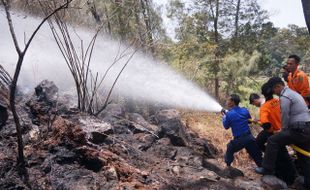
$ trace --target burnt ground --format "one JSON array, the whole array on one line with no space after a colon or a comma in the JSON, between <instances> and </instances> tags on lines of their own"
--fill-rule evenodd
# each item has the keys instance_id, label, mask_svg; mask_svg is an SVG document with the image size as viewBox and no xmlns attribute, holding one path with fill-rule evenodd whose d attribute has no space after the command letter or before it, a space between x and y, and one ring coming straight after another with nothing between
<instances>
[{"instance_id":1,"label":"burnt ground","mask_svg":"<svg viewBox=\"0 0 310 190\"><path fill-rule=\"evenodd\" d=\"M250 180L239 170L232 168L224 168L215 158L219 153L215 146L206 139L201 138L196 134L192 132L182 123L179 112L175 110L161 110L146 120L139 113L127 113L121 104L110 104L102 115L97 118L66 107L66 102L60 98L55 101L52 96L38 94L28 97L23 95L18 106L23 128L24 151L27 162L28 180L22 180L17 171L16 161L17 149L15 126L11 115L6 125L0 129L0 189L106 189L121 190L140 189L177 190L186 189L190 190L209 189L271 189L286 186L280 182L269 186L259 180ZM43 92L54 93L54 90L47 90Z\"/></svg>"}]
</instances>

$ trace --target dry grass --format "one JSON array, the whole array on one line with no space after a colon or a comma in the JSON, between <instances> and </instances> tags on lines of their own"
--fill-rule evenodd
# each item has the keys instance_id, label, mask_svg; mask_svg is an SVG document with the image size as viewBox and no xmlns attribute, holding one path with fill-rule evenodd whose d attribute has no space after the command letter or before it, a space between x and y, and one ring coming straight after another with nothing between
<instances>
[{"instance_id":1,"label":"dry grass","mask_svg":"<svg viewBox=\"0 0 310 190\"><path fill-rule=\"evenodd\" d=\"M232 138L232 134L230 129L226 131L222 125L221 115L217 113L195 112L187 113L189 112L181 114L184 121L189 128L200 136L200 137L205 138L211 141L213 145L215 145L219 151L219 155L217 155L217 159L223 166L227 165L224 162L224 154L226 150L226 146ZM232 166L237 168L243 171L247 177L252 178L256 178L259 176L253 172L256 166L254 162L250 158L246 151L243 150L235 154L235 159ZM255 130L253 132L255 136L257 133L257 128L252 128Z\"/></svg>"}]
</instances>

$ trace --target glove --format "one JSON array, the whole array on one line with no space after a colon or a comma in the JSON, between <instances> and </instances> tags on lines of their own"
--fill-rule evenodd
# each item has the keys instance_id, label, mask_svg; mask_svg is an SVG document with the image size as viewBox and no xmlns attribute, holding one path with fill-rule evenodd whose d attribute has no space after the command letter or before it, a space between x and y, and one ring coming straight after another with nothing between
<instances>
[{"instance_id":1,"label":"glove","mask_svg":"<svg viewBox=\"0 0 310 190\"><path fill-rule=\"evenodd\" d=\"M265 130L269 130L271 128L271 124L269 123L266 123L262 124L263 129Z\"/></svg>"},{"instance_id":2,"label":"glove","mask_svg":"<svg viewBox=\"0 0 310 190\"><path fill-rule=\"evenodd\" d=\"M222 109L221 112L222 116L225 116L228 111L224 109Z\"/></svg>"}]
</instances>

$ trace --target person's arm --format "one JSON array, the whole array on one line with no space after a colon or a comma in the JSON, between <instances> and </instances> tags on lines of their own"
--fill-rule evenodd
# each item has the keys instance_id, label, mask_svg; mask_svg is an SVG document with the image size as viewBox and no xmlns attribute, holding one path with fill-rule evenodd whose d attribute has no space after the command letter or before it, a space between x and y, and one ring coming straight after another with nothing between
<instances>
[{"instance_id":1,"label":"person's arm","mask_svg":"<svg viewBox=\"0 0 310 190\"><path fill-rule=\"evenodd\" d=\"M308 95L309 85L308 79L306 74L302 73L301 73L297 75L296 82L294 82L294 84L296 91L302 95L304 97L306 97Z\"/></svg>"},{"instance_id":2,"label":"person's arm","mask_svg":"<svg viewBox=\"0 0 310 190\"><path fill-rule=\"evenodd\" d=\"M266 130L267 130L271 128L271 124L269 120L270 113L268 109L266 108L264 107L266 106L262 106L260 109L260 119L261 125L265 131Z\"/></svg>"},{"instance_id":3,"label":"person's arm","mask_svg":"<svg viewBox=\"0 0 310 190\"><path fill-rule=\"evenodd\" d=\"M249 111L248 112L248 108L247 110L246 108L247 114L248 121L249 119L253 119L252 118Z\"/></svg>"},{"instance_id":4,"label":"person's arm","mask_svg":"<svg viewBox=\"0 0 310 190\"><path fill-rule=\"evenodd\" d=\"M288 113L290 113L291 105L291 101L288 97L284 96L282 96L280 97L281 109L281 114L282 128L284 129L288 129L289 122L290 118L290 114Z\"/></svg>"},{"instance_id":5,"label":"person's arm","mask_svg":"<svg viewBox=\"0 0 310 190\"><path fill-rule=\"evenodd\" d=\"M231 126L230 127L231 123L231 113L228 112L227 114L223 116L222 121L223 125L225 129L229 129Z\"/></svg>"}]
</instances>

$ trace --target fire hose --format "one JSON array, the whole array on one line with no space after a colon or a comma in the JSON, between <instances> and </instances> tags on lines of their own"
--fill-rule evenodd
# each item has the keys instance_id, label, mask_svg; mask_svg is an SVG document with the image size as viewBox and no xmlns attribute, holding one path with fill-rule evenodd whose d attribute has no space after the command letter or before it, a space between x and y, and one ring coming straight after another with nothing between
<instances>
[{"instance_id":1,"label":"fire hose","mask_svg":"<svg viewBox=\"0 0 310 190\"><path fill-rule=\"evenodd\" d=\"M291 145L290 145L293 149L294 150L299 153L305 156L310 157L310 152L307 151L293 144ZM254 123L260 125L262 124L258 121L252 120L254 119L252 119L247 120L251 123Z\"/></svg>"}]
</instances>

